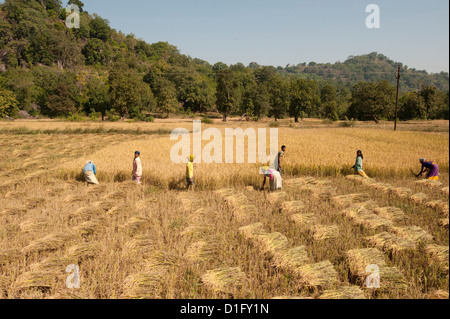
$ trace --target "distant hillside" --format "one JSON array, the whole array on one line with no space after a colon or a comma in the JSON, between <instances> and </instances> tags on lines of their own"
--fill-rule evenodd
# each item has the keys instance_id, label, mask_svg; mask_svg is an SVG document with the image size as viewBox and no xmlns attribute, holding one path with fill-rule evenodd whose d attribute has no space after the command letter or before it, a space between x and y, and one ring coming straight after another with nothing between
<instances>
[{"instance_id":1,"label":"distant hillside","mask_svg":"<svg viewBox=\"0 0 450 319\"><path fill-rule=\"evenodd\" d=\"M310 78L318 80L327 80L340 85L351 86L360 81L378 82L384 79L394 85L396 81L394 75L397 71L400 64L401 68L402 77L401 88L403 92L418 90L424 85L432 85L443 91L449 90L449 73L443 72L436 74L429 74L425 71L417 70L409 67L400 62L395 62L382 54L374 52L366 55L356 56L351 56L344 62L338 62L334 64L319 64L312 62L308 64L304 63L293 66L288 66L284 68L278 67L277 69L280 74L289 75L293 75L304 78Z\"/></svg>"}]
</instances>

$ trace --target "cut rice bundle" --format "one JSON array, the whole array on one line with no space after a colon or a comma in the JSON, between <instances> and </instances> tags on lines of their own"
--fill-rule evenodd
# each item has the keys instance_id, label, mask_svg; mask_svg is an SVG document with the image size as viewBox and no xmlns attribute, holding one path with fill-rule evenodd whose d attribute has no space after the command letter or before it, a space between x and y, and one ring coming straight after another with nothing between
<instances>
[{"instance_id":1,"label":"cut rice bundle","mask_svg":"<svg viewBox=\"0 0 450 319\"><path fill-rule=\"evenodd\" d=\"M401 238L399 236L386 232L384 232L365 239L369 242L368 243L381 250L385 252L390 251L396 253L405 250L414 250L416 247L416 243L410 240Z\"/></svg>"},{"instance_id":2,"label":"cut rice bundle","mask_svg":"<svg viewBox=\"0 0 450 319\"><path fill-rule=\"evenodd\" d=\"M380 272L380 286L382 290L396 290L407 291L408 287L408 284L404 275L398 268L394 267L381 267Z\"/></svg>"},{"instance_id":3,"label":"cut rice bundle","mask_svg":"<svg viewBox=\"0 0 450 319\"><path fill-rule=\"evenodd\" d=\"M305 204L301 201L287 201L289 202L284 202L282 205L282 212L288 214L294 214L299 213L303 211L305 207Z\"/></svg>"},{"instance_id":4,"label":"cut rice bundle","mask_svg":"<svg viewBox=\"0 0 450 319\"><path fill-rule=\"evenodd\" d=\"M161 298L162 286L164 282L164 278L160 274L150 273L141 273L128 276L124 281L123 289L123 293L122 297L129 299L156 299Z\"/></svg>"},{"instance_id":5,"label":"cut rice bundle","mask_svg":"<svg viewBox=\"0 0 450 319\"><path fill-rule=\"evenodd\" d=\"M210 228L204 225L190 225L184 229L180 234L182 237L194 239L204 238L207 234L208 235L211 230Z\"/></svg>"},{"instance_id":6,"label":"cut rice bundle","mask_svg":"<svg viewBox=\"0 0 450 319\"><path fill-rule=\"evenodd\" d=\"M96 186L89 187L86 191L86 195L97 195L101 194L106 191L106 186L102 185L94 185Z\"/></svg>"},{"instance_id":7,"label":"cut rice bundle","mask_svg":"<svg viewBox=\"0 0 450 319\"><path fill-rule=\"evenodd\" d=\"M129 232L133 233L139 231L140 231L150 225L151 225L151 223L150 219L142 217L137 216L133 216L125 223L119 226Z\"/></svg>"},{"instance_id":8,"label":"cut rice bundle","mask_svg":"<svg viewBox=\"0 0 450 319\"><path fill-rule=\"evenodd\" d=\"M280 233L276 232L274 233L267 233L258 235L254 239L256 245L260 246L261 251L267 254L275 255L279 252L286 251L289 247L289 242L286 236Z\"/></svg>"},{"instance_id":9,"label":"cut rice bundle","mask_svg":"<svg viewBox=\"0 0 450 319\"><path fill-rule=\"evenodd\" d=\"M117 206L118 201L116 200L100 200L102 201L95 202L93 207L103 210L104 212L108 212L108 211Z\"/></svg>"},{"instance_id":10,"label":"cut rice bundle","mask_svg":"<svg viewBox=\"0 0 450 319\"><path fill-rule=\"evenodd\" d=\"M402 222L406 220L407 218L404 212L400 209L396 207L378 207L374 209L374 213L375 213L381 217L392 221L397 223L398 222Z\"/></svg>"},{"instance_id":11,"label":"cut rice bundle","mask_svg":"<svg viewBox=\"0 0 450 319\"><path fill-rule=\"evenodd\" d=\"M246 219L247 218L257 216L259 212L258 211L257 207L254 205L241 205L233 210L233 215L238 221L242 221Z\"/></svg>"},{"instance_id":12,"label":"cut rice bundle","mask_svg":"<svg viewBox=\"0 0 450 319\"><path fill-rule=\"evenodd\" d=\"M80 261L85 259L97 257L101 251L103 249L102 248L101 244L89 243L86 243L74 246L73 246L69 248L67 254L67 258L74 260Z\"/></svg>"},{"instance_id":13,"label":"cut rice bundle","mask_svg":"<svg viewBox=\"0 0 450 319\"><path fill-rule=\"evenodd\" d=\"M413 242L418 243L429 243L433 242L434 238L434 237L420 227L414 226L410 227L406 227L402 228L396 227L392 228L392 231L400 237Z\"/></svg>"},{"instance_id":14,"label":"cut rice bundle","mask_svg":"<svg viewBox=\"0 0 450 319\"><path fill-rule=\"evenodd\" d=\"M152 254L149 259L145 267L149 270L155 269L159 269L162 267L167 268L165 269L170 270L170 268L176 267L180 265L181 259L177 254L170 252L157 251Z\"/></svg>"},{"instance_id":15,"label":"cut rice bundle","mask_svg":"<svg viewBox=\"0 0 450 319\"><path fill-rule=\"evenodd\" d=\"M75 218L87 219L91 219L97 217L102 216L104 212L101 208L95 206L93 207L82 207L78 209L74 212L70 214L70 217Z\"/></svg>"},{"instance_id":16,"label":"cut rice bundle","mask_svg":"<svg viewBox=\"0 0 450 319\"><path fill-rule=\"evenodd\" d=\"M99 218L85 222L79 226L75 227L75 231L84 236L91 235L97 232L101 231L108 226L108 221L104 218Z\"/></svg>"},{"instance_id":17,"label":"cut rice bundle","mask_svg":"<svg viewBox=\"0 0 450 319\"><path fill-rule=\"evenodd\" d=\"M337 207L342 208L346 208L356 203L360 202L364 202L370 200L370 194L366 194L362 193L364 194L354 194L338 196L332 198L332 204Z\"/></svg>"},{"instance_id":18,"label":"cut rice bundle","mask_svg":"<svg viewBox=\"0 0 450 319\"><path fill-rule=\"evenodd\" d=\"M368 266L372 265L376 265L381 268L386 266L385 258L383 253L377 249L373 248L369 249L361 249L351 250L347 252L347 256L349 263L350 267L350 271L352 275L365 279L368 274L366 270Z\"/></svg>"},{"instance_id":19,"label":"cut rice bundle","mask_svg":"<svg viewBox=\"0 0 450 319\"><path fill-rule=\"evenodd\" d=\"M312 300L315 299L311 297L297 296L276 296L278 297L274 297L273 300Z\"/></svg>"},{"instance_id":20,"label":"cut rice bundle","mask_svg":"<svg viewBox=\"0 0 450 319\"><path fill-rule=\"evenodd\" d=\"M244 205L246 205L248 202L248 198L243 194L235 194L225 198L225 202L232 207L238 207Z\"/></svg>"},{"instance_id":21,"label":"cut rice bundle","mask_svg":"<svg viewBox=\"0 0 450 319\"><path fill-rule=\"evenodd\" d=\"M241 289L245 287L247 283L248 279L244 272L242 272L240 268L220 268L218 269L210 270L205 273L201 278L202 283L204 284L207 289L215 293L223 293L233 295L236 291Z\"/></svg>"},{"instance_id":22,"label":"cut rice bundle","mask_svg":"<svg viewBox=\"0 0 450 319\"><path fill-rule=\"evenodd\" d=\"M374 213L373 210L365 208L364 205L355 205L350 208L343 211L342 213L356 224L361 225L369 229L376 229L382 227L388 227L388 228L393 226L393 222L390 220L381 217Z\"/></svg>"},{"instance_id":23,"label":"cut rice bundle","mask_svg":"<svg viewBox=\"0 0 450 319\"><path fill-rule=\"evenodd\" d=\"M320 241L328 240L336 238L339 236L339 227L335 225L328 226L320 225L315 225L310 229L312 233L315 240Z\"/></svg>"},{"instance_id":24,"label":"cut rice bundle","mask_svg":"<svg viewBox=\"0 0 450 319\"><path fill-rule=\"evenodd\" d=\"M442 246L431 244L426 247L425 250L432 260L441 266L448 271L449 267L449 247L447 246Z\"/></svg>"},{"instance_id":25,"label":"cut rice bundle","mask_svg":"<svg viewBox=\"0 0 450 319\"><path fill-rule=\"evenodd\" d=\"M380 191L386 194L390 192L392 188L394 187L388 184L380 183L374 183L369 185L370 188Z\"/></svg>"},{"instance_id":26,"label":"cut rice bundle","mask_svg":"<svg viewBox=\"0 0 450 319\"><path fill-rule=\"evenodd\" d=\"M411 196L410 195L410 200L415 204L420 204L424 203L427 199L427 195L423 193L418 193Z\"/></svg>"},{"instance_id":27,"label":"cut rice bundle","mask_svg":"<svg viewBox=\"0 0 450 319\"><path fill-rule=\"evenodd\" d=\"M311 177L306 177L308 178L299 178L283 181L284 185L290 187L296 187L307 184L314 181L315 179Z\"/></svg>"},{"instance_id":28,"label":"cut rice bundle","mask_svg":"<svg viewBox=\"0 0 450 319\"><path fill-rule=\"evenodd\" d=\"M300 282L307 287L322 288L328 288L333 287L339 284L338 275L331 262L329 261L320 262L320 263L304 265L299 267L295 270L295 274L299 277Z\"/></svg>"},{"instance_id":29,"label":"cut rice bundle","mask_svg":"<svg viewBox=\"0 0 450 319\"><path fill-rule=\"evenodd\" d=\"M288 195L286 192L282 191L275 191L277 192L272 192L268 194L266 198L270 204L274 205L279 202L283 202L287 200L288 199Z\"/></svg>"},{"instance_id":30,"label":"cut rice bundle","mask_svg":"<svg viewBox=\"0 0 450 319\"><path fill-rule=\"evenodd\" d=\"M443 219L442 218L439 222L439 225L446 228L449 228L449 219L448 217Z\"/></svg>"},{"instance_id":31,"label":"cut rice bundle","mask_svg":"<svg viewBox=\"0 0 450 319\"><path fill-rule=\"evenodd\" d=\"M72 264L73 262L74 261L69 258L65 257L58 257L54 258L49 258L37 263L35 263L30 266L30 270L33 272L52 272L50 273L65 275L67 266Z\"/></svg>"},{"instance_id":32,"label":"cut rice bundle","mask_svg":"<svg viewBox=\"0 0 450 319\"><path fill-rule=\"evenodd\" d=\"M125 200L127 197L127 192L126 192L123 190L119 190L104 196L102 199L104 201L113 200L117 201L118 200Z\"/></svg>"},{"instance_id":33,"label":"cut rice bundle","mask_svg":"<svg viewBox=\"0 0 450 319\"><path fill-rule=\"evenodd\" d=\"M442 188L441 191L444 195L449 196L450 194L450 187L444 187L446 188Z\"/></svg>"},{"instance_id":34,"label":"cut rice bundle","mask_svg":"<svg viewBox=\"0 0 450 319\"><path fill-rule=\"evenodd\" d=\"M189 222L193 224L208 224L217 217L217 211L210 207L204 207L197 210L193 213L189 215Z\"/></svg>"},{"instance_id":35,"label":"cut rice bundle","mask_svg":"<svg viewBox=\"0 0 450 319\"><path fill-rule=\"evenodd\" d=\"M305 246L300 246L287 250L278 252L274 254L273 263L274 266L282 269L293 270L299 267L307 264L309 259L307 251Z\"/></svg>"},{"instance_id":36,"label":"cut rice bundle","mask_svg":"<svg viewBox=\"0 0 450 319\"><path fill-rule=\"evenodd\" d=\"M73 195L69 195L62 201L65 203L72 203L85 201L86 199L85 195L75 195L71 194Z\"/></svg>"},{"instance_id":37,"label":"cut rice bundle","mask_svg":"<svg viewBox=\"0 0 450 319\"><path fill-rule=\"evenodd\" d=\"M153 252L155 247L156 247L156 242L155 238L147 236L139 236L129 241L124 244L122 254L123 256L128 254L131 255L136 255L141 256L145 258L146 257L151 253L149 252Z\"/></svg>"},{"instance_id":38,"label":"cut rice bundle","mask_svg":"<svg viewBox=\"0 0 450 319\"><path fill-rule=\"evenodd\" d=\"M47 251L52 251L57 250L65 246L71 240L76 237L74 234L68 233L62 233L56 234L49 235L41 239L35 241L31 243L27 246L22 249L22 253L35 253Z\"/></svg>"},{"instance_id":39,"label":"cut rice bundle","mask_svg":"<svg viewBox=\"0 0 450 319\"><path fill-rule=\"evenodd\" d=\"M311 213L306 213L302 214L297 214L289 216L289 219L293 222L299 227L308 229L314 225L318 224L318 219L316 215Z\"/></svg>"},{"instance_id":40,"label":"cut rice bundle","mask_svg":"<svg viewBox=\"0 0 450 319\"><path fill-rule=\"evenodd\" d=\"M437 300L441 299L444 300L448 300L449 298L449 293L445 291L441 290L437 290L430 294L429 293L429 298L432 299Z\"/></svg>"},{"instance_id":41,"label":"cut rice bundle","mask_svg":"<svg viewBox=\"0 0 450 319\"><path fill-rule=\"evenodd\" d=\"M356 286L351 286L347 287L342 287L337 289L325 291L319 298L320 299L332 300L333 299L349 300L353 299L357 300L358 299L366 299L364 292L358 287Z\"/></svg>"},{"instance_id":42,"label":"cut rice bundle","mask_svg":"<svg viewBox=\"0 0 450 319\"><path fill-rule=\"evenodd\" d=\"M28 233L37 231L41 231L47 227L49 226L49 222L47 219L41 218L36 218L38 219L33 219L27 220L21 223L19 227L20 227L20 230L24 233Z\"/></svg>"},{"instance_id":43,"label":"cut rice bundle","mask_svg":"<svg viewBox=\"0 0 450 319\"><path fill-rule=\"evenodd\" d=\"M258 236L266 233L264 229L264 227L262 223L257 223L255 224L254 224L242 227L238 230L241 235L247 240L251 240L256 237Z\"/></svg>"},{"instance_id":44,"label":"cut rice bundle","mask_svg":"<svg viewBox=\"0 0 450 319\"><path fill-rule=\"evenodd\" d=\"M424 186L430 188L434 188L442 186L442 184L441 182L432 180L424 179L425 180L421 180L414 183L419 186Z\"/></svg>"},{"instance_id":45,"label":"cut rice bundle","mask_svg":"<svg viewBox=\"0 0 450 319\"><path fill-rule=\"evenodd\" d=\"M448 215L449 211L449 207L448 202L446 202L439 200L435 200L437 201L432 201L428 203L427 202L427 207L434 209L436 209L445 214Z\"/></svg>"},{"instance_id":46,"label":"cut rice bundle","mask_svg":"<svg viewBox=\"0 0 450 319\"><path fill-rule=\"evenodd\" d=\"M236 193L234 189L220 189L222 190L218 190L214 192L217 195L223 198L231 196Z\"/></svg>"},{"instance_id":47,"label":"cut rice bundle","mask_svg":"<svg viewBox=\"0 0 450 319\"><path fill-rule=\"evenodd\" d=\"M27 209L23 208L15 207L10 207L12 208L7 208L0 212L0 216L19 216L23 215L27 213Z\"/></svg>"},{"instance_id":48,"label":"cut rice bundle","mask_svg":"<svg viewBox=\"0 0 450 319\"><path fill-rule=\"evenodd\" d=\"M26 289L38 289L42 290L47 291L51 289L56 286L56 285L59 280L58 275L50 272L26 272L19 276L16 280L14 285L16 289L20 291Z\"/></svg>"},{"instance_id":49,"label":"cut rice bundle","mask_svg":"<svg viewBox=\"0 0 450 319\"><path fill-rule=\"evenodd\" d=\"M216 258L220 251L220 246L218 242L213 241L211 242L201 241L191 245L187 250L184 256L184 258L191 262L196 263L204 262Z\"/></svg>"},{"instance_id":50,"label":"cut rice bundle","mask_svg":"<svg viewBox=\"0 0 450 319\"><path fill-rule=\"evenodd\" d=\"M390 190L392 195L402 198L410 198L413 193L412 189L401 187L397 187L399 188L393 188Z\"/></svg>"}]
</instances>

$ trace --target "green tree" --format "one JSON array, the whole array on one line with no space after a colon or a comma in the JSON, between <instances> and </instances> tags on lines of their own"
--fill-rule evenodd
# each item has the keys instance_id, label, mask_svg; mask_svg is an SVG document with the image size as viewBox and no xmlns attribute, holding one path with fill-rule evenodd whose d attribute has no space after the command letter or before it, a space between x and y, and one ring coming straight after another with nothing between
<instances>
[{"instance_id":1,"label":"green tree","mask_svg":"<svg viewBox=\"0 0 450 319\"><path fill-rule=\"evenodd\" d=\"M167 79L162 77L156 79L155 85L153 91L156 101L156 106L158 110L162 113L166 114L167 117L172 113L176 111L179 104L177 98L177 94L175 86L172 82Z\"/></svg>"},{"instance_id":2,"label":"green tree","mask_svg":"<svg viewBox=\"0 0 450 319\"><path fill-rule=\"evenodd\" d=\"M423 99L425 105L426 111L426 118L428 119L432 119L436 117L436 115L438 107L438 90L435 86L429 85L424 85L420 91L419 93L420 95Z\"/></svg>"},{"instance_id":3,"label":"green tree","mask_svg":"<svg viewBox=\"0 0 450 319\"><path fill-rule=\"evenodd\" d=\"M368 121L373 120L378 124L381 119L389 119L393 117L393 112L395 104L395 88L386 81L381 81L377 83L365 82L360 82L353 87L351 104L348 111L350 117L363 121Z\"/></svg>"},{"instance_id":4,"label":"green tree","mask_svg":"<svg viewBox=\"0 0 450 319\"><path fill-rule=\"evenodd\" d=\"M268 83L269 93L269 99L271 107L270 112L269 110L269 115L274 117L276 121L285 117L288 111L290 102L289 85L288 81L282 79L278 76L272 78Z\"/></svg>"},{"instance_id":5,"label":"green tree","mask_svg":"<svg viewBox=\"0 0 450 319\"><path fill-rule=\"evenodd\" d=\"M426 108L425 103L421 95L415 92L409 92L402 96L400 102L400 106L398 114L399 119L403 121L411 120L416 119L420 119L422 120L427 118L427 112Z\"/></svg>"},{"instance_id":6,"label":"green tree","mask_svg":"<svg viewBox=\"0 0 450 319\"><path fill-rule=\"evenodd\" d=\"M234 114L237 110L239 105L240 99L240 87L239 82L234 72L227 68L228 69L217 69L216 75L217 77L216 102L217 108L219 112L223 115L223 121L226 122L229 115Z\"/></svg>"},{"instance_id":7,"label":"green tree","mask_svg":"<svg viewBox=\"0 0 450 319\"><path fill-rule=\"evenodd\" d=\"M112 57L112 53L109 49L108 45L99 39L94 38L89 40L89 41L85 46L82 51L83 55L85 56L86 64L91 65L100 64L105 65L110 62Z\"/></svg>"},{"instance_id":8,"label":"green tree","mask_svg":"<svg viewBox=\"0 0 450 319\"><path fill-rule=\"evenodd\" d=\"M338 113L337 98L337 94L336 90L334 86L330 84L326 84L321 90L321 94L320 98L321 104L321 115L326 118L331 119L339 119Z\"/></svg>"},{"instance_id":9,"label":"green tree","mask_svg":"<svg viewBox=\"0 0 450 319\"><path fill-rule=\"evenodd\" d=\"M103 122L105 119L106 113L110 110L111 102L109 92L109 86L98 78L92 78L87 84L86 89L86 93L88 101L88 109L90 110L92 109L96 111L101 113Z\"/></svg>"},{"instance_id":10,"label":"green tree","mask_svg":"<svg viewBox=\"0 0 450 319\"><path fill-rule=\"evenodd\" d=\"M80 0L69 0L68 3L68 5L72 4L78 6L80 10L80 13L84 12L83 7L84 9L84 3Z\"/></svg>"},{"instance_id":11,"label":"green tree","mask_svg":"<svg viewBox=\"0 0 450 319\"><path fill-rule=\"evenodd\" d=\"M299 79L292 82L290 88L291 97L290 98L289 115L295 118L296 124L299 120L299 118L303 118L305 113L309 116L315 115L320 99L318 85L316 81L312 80Z\"/></svg>"},{"instance_id":12,"label":"green tree","mask_svg":"<svg viewBox=\"0 0 450 319\"><path fill-rule=\"evenodd\" d=\"M0 86L0 118L2 118L6 116L8 116L12 117L16 115L19 110L18 106L19 104L13 92L3 89Z\"/></svg>"},{"instance_id":13,"label":"green tree","mask_svg":"<svg viewBox=\"0 0 450 319\"><path fill-rule=\"evenodd\" d=\"M111 28L110 28L108 20L102 18L98 16L94 15L94 19L91 20L89 24L90 36L92 38L100 39L100 40L104 41L108 41L111 37Z\"/></svg>"},{"instance_id":14,"label":"green tree","mask_svg":"<svg viewBox=\"0 0 450 319\"><path fill-rule=\"evenodd\" d=\"M144 110L150 110L154 104L154 100L153 95L148 85L143 81L143 77L134 71L129 69L124 65L114 65L110 72L109 76L110 90L109 88L112 108L119 112L120 116L124 118L128 116L133 117L139 117Z\"/></svg>"}]
</instances>

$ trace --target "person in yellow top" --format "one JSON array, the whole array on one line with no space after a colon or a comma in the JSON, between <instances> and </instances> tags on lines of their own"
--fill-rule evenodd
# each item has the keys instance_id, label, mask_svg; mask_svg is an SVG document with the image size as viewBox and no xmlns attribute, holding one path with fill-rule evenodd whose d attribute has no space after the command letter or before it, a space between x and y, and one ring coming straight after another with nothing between
<instances>
[{"instance_id":1,"label":"person in yellow top","mask_svg":"<svg viewBox=\"0 0 450 319\"><path fill-rule=\"evenodd\" d=\"M194 173L194 157L192 154L189 159L189 161L186 166L186 179L187 185L186 190L188 191L191 186L193 191L194 189L194 179L193 181Z\"/></svg>"}]
</instances>

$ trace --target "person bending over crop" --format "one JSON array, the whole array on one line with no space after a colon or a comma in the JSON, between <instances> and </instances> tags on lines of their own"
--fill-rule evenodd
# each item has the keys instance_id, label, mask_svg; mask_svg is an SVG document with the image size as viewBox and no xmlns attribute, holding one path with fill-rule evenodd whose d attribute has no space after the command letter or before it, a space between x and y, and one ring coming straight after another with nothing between
<instances>
[{"instance_id":1,"label":"person bending over crop","mask_svg":"<svg viewBox=\"0 0 450 319\"><path fill-rule=\"evenodd\" d=\"M419 177L423 176L424 173L427 173L426 179L431 180L439 181L439 165L432 161L426 161L426 159L421 157L420 162L422 166L421 172L417 175L415 176Z\"/></svg>"},{"instance_id":2,"label":"person bending over crop","mask_svg":"<svg viewBox=\"0 0 450 319\"><path fill-rule=\"evenodd\" d=\"M84 175L87 183L90 184L98 185L99 183L96 177L96 167L92 160L88 160L83 170Z\"/></svg>"},{"instance_id":3,"label":"person bending over crop","mask_svg":"<svg viewBox=\"0 0 450 319\"><path fill-rule=\"evenodd\" d=\"M268 178L270 178L270 191L276 191L282 189L282 178L280 172L277 171L273 169L271 169L267 166L263 167L262 166L261 173L264 176L263 183L261 190L265 190L266 180Z\"/></svg>"}]
</instances>

